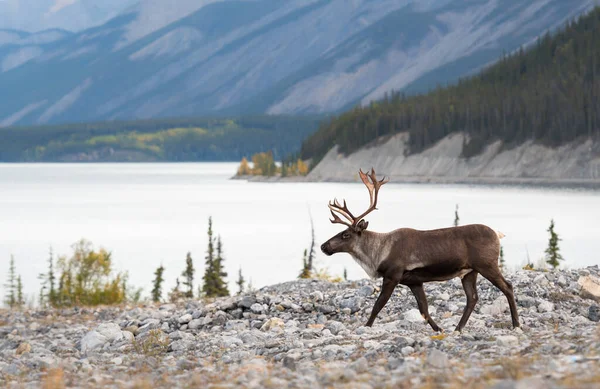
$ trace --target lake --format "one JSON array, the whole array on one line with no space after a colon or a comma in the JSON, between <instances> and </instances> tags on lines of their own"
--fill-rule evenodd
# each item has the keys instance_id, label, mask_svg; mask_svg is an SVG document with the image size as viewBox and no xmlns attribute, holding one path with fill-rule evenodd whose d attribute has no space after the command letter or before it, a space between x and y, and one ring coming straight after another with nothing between
<instances>
[{"instance_id":1,"label":"lake","mask_svg":"<svg viewBox=\"0 0 600 389\"><path fill-rule=\"evenodd\" d=\"M149 295L154 271L161 263L165 266L166 290L171 289L184 268L186 253L190 251L196 268L196 281L202 277L206 249L208 218L212 215L215 234L221 235L230 290L235 292L238 269L257 287L294 279L301 269L303 250L309 247L311 238L310 213L314 221L318 267L326 267L332 275L342 275L345 267L351 280L366 277L363 271L346 253L327 257L320 252L319 245L341 230L343 226L331 224L327 202L335 197L347 200L349 208L356 214L362 212L369 204L368 192L362 183L252 183L229 179L236 171L238 163L163 163L157 164L0 164L0 283L4 285L11 255L15 258L17 271L22 277L26 295L35 296L39 293L38 274L46 271L49 248L59 255L71 255L71 244L83 238L112 252L116 270L129 271L131 283L144 289L144 296ZM547 244L550 219L554 218L566 267L579 267L600 263L600 192L588 190L547 189L453 185L398 184L390 183L381 188L377 210L368 215L369 229L382 232L401 227L428 229L452 226L455 204L459 204L460 224L483 223L506 234L502 242L507 263L512 268L524 265L528 254L537 263Z\"/></svg>"}]
</instances>

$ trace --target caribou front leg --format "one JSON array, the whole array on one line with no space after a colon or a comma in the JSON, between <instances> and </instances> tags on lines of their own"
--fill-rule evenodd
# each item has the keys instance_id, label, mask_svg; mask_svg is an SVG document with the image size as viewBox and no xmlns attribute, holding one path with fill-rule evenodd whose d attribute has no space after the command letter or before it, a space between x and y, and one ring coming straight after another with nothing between
<instances>
[{"instance_id":1,"label":"caribou front leg","mask_svg":"<svg viewBox=\"0 0 600 389\"><path fill-rule=\"evenodd\" d=\"M366 324L367 327L371 327L373 324L378 314L385 305L391 296L394 290L397 285L397 283L388 278L384 278L380 294L373 307L372 312L368 321Z\"/></svg>"}]
</instances>

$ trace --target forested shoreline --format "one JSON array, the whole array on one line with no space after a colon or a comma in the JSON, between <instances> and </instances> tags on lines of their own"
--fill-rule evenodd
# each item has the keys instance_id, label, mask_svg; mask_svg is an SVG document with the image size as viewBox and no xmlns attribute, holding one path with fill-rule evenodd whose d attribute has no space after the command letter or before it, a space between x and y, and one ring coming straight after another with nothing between
<instances>
[{"instance_id":1,"label":"forested shoreline","mask_svg":"<svg viewBox=\"0 0 600 389\"><path fill-rule=\"evenodd\" d=\"M172 162L195 161L238 161L264 150L271 150L275 158L280 159L298 152L302 140L317 128L320 117L316 116L299 117L258 115L233 118L190 118L154 119L131 121L70 124L62 125L0 128L0 162L86 162L167 161Z\"/></svg>"},{"instance_id":2,"label":"forested shoreline","mask_svg":"<svg viewBox=\"0 0 600 389\"><path fill-rule=\"evenodd\" d=\"M600 133L600 7L596 7L593 11L575 21L570 22L556 33L543 36L531 48L509 55L504 55L498 62L472 77L460 80L455 86L439 87L427 94L407 96L399 92L392 92L382 100L363 107L357 107L325 122L302 144L301 155L304 159L312 158L314 166L336 143L342 152L347 155L382 136L406 132L410 134L409 153L419 153L451 133L466 132L470 139L463 147L463 156L468 158L481 152L485 146L496 140L502 140L506 148L530 140L550 146L557 146L581 138L597 137Z\"/></svg>"}]
</instances>

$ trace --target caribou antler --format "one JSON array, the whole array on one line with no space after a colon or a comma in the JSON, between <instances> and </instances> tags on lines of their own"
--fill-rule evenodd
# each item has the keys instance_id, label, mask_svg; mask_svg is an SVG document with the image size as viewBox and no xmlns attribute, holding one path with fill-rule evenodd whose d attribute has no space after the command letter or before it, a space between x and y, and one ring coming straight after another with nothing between
<instances>
[{"instance_id":1,"label":"caribou antler","mask_svg":"<svg viewBox=\"0 0 600 389\"><path fill-rule=\"evenodd\" d=\"M332 204L331 201L328 205L334 218L331 222L345 225L352 228L357 226L364 216L376 209L378 193L381 186L389 181L385 177L381 180L377 181L373 167L369 175L365 174L360 168L359 173L361 179L369 191L370 201L370 205L368 209L358 217L354 217L347 207L345 199L343 203L343 206L338 203L336 198ZM344 221L337 216L334 211L345 217L350 223Z\"/></svg>"},{"instance_id":2,"label":"caribou antler","mask_svg":"<svg viewBox=\"0 0 600 389\"><path fill-rule=\"evenodd\" d=\"M329 219L332 223L336 223L343 224L351 228L355 219L354 217L347 207L345 199L342 207L337 201L337 199L334 199L334 203L329 202L328 206L334 218L334 220ZM339 212L338 213L346 218L350 223L345 222L338 217L333 211Z\"/></svg>"},{"instance_id":3,"label":"caribou antler","mask_svg":"<svg viewBox=\"0 0 600 389\"><path fill-rule=\"evenodd\" d=\"M389 179L384 178L378 182L376 178L374 169L372 167L370 174L368 175L362 172L362 169L359 170L359 174L363 182L369 191L370 201L370 206L365 212L355 219L355 225L364 217L371 212L376 209L378 194L380 187L389 181ZM372 180L369 183L369 177Z\"/></svg>"}]
</instances>

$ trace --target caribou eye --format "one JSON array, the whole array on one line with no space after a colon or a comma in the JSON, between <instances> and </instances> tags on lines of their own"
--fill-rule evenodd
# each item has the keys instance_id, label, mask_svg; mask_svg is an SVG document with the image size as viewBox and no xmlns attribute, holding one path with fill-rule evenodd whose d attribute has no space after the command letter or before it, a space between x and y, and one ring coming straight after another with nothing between
<instances>
[{"instance_id":1,"label":"caribou eye","mask_svg":"<svg viewBox=\"0 0 600 389\"><path fill-rule=\"evenodd\" d=\"M350 234L348 232L344 232L342 235L342 239L348 239L350 238Z\"/></svg>"}]
</instances>

